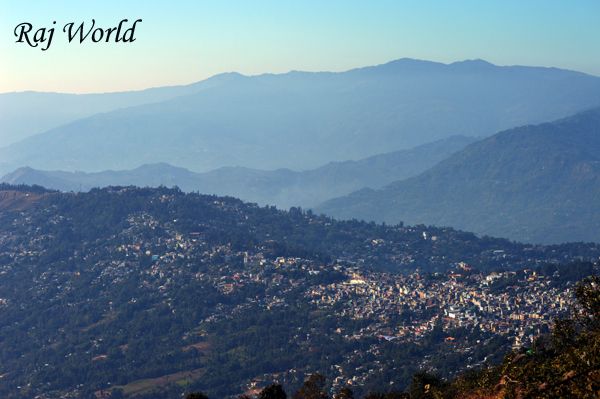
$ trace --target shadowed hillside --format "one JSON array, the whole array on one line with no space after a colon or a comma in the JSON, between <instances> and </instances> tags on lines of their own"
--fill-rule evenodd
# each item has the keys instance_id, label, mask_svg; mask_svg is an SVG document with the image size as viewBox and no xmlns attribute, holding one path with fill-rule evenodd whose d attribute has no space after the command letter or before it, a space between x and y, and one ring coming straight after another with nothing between
<instances>
[{"instance_id":1,"label":"shadowed hillside","mask_svg":"<svg viewBox=\"0 0 600 399\"><path fill-rule=\"evenodd\" d=\"M362 190L348 196L326 202L318 210L340 218L354 218L394 223L400 221L458 227L476 232L531 242L600 241L600 210L598 200L600 193L600 109L596 109L550 123L525 126L499 133L485 140L472 144L419 176L406 180L393 183L379 190Z\"/></svg>"}]
</instances>

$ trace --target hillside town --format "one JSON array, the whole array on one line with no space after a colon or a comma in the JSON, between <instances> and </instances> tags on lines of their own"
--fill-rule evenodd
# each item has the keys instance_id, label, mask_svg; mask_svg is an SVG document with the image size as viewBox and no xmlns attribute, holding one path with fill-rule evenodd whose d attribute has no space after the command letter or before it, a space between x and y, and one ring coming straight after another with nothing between
<instances>
[{"instance_id":1,"label":"hillside town","mask_svg":"<svg viewBox=\"0 0 600 399\"><path fill-rule=\"evenodd\" d=\"M5 282L0 288L0 331L7 347L0 364L1 391L28 397L50 398L79 397L87 393L131 392L150 377L154 388L176 389L205 383L221 389L222 397L259 388L274 380L293 386L313 371L327 374L333 391L341 386L366 387L381 383L376 376L398 375L385 383L405 384L406 375L421 369L447 375L496 361L506 350L531 347L533 339L552 328L552 320L566 313L573 306L573 287L580 273L595 269L600 251L596 244L570 244L562 246L535 246L485 238L448 229L419 226L383 226L358 222L340 222L299 210L284 212L231 199L188 194L169 189L110 188L83 194L47 193L10 200L14 207L0 212L0 275ZM81 370L85 370L93 384L81 386ZM581 268L560 267L571 262L583 262ZM245 363L245 373L238 372L240 361Z\"/></svg>"}]
</instances>

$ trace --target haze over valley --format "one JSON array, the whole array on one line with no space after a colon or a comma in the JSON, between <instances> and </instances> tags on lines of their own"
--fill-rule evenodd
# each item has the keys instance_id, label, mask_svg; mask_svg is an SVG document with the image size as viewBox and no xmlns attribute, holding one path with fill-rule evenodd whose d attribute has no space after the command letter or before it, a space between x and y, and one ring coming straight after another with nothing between
<instances>
[{"instance_id":1,"label":"haze over valley","mask_svg":"<svg viewBox=\"0 0 600 399\"><path fill-rule=\"evenodd\" d=\"M296 72L250 76L235 74L220 75L195 85L131 93L90 96L67 96L62 100L43 94L4 94L2 102L11 104L11 122L3 127L4 144L18 136L24 138L0 149L0 173L8 173L20 167L28 166L36 169L92 172L131 169L147 164L162 162L200 172L235 166L265 170L287 168L298 171L317 168L329 162L353 160L413 147L457 135L473 137L488 136L502 130L522 125L551 121L600 105L600 78L566 70L517 66L499 67L478 59L447 64L409 59L400 59L382 65L360 68L341 73L318 73ZM33 105L54 117L42 124L47 127L61 125L40 133L41 122L25 133L18 130L33 123L28 113ZM69 111L57 121L62 109L73 109L68 102L80 104L82 112ZM101 112L78 120L79 114L92 112L92 99ZM39 96L43 104L33 102ZM146 102L150 104L126 107Z\"/></svg>"}]
</instances>

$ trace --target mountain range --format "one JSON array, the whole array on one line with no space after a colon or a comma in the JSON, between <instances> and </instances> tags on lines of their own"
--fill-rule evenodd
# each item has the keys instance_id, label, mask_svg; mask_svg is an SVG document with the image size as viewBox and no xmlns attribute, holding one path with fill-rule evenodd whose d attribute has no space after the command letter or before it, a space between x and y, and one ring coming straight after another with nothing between
<instances>
[{"instance_id":1,"label":"mountain range","mask_svg":"<svg viewBox=\"0 0 600 399\"><path fill-rule=\"evenodd\" d=\"M269 170L283 168L298 170L312 169L333 161L355 160L387 152L410 148L454 135L487 136L511 127L557 119L600 104L600 78L576 72L550 68L513 66L501 67L477 59L449 64L407 59L401 59L386 64L338 73L294 72L253 76L226 74L188 87L119 95L121 100L106 107L103 100L112 103L108 95L98 95L98 106L85 105L96 97L69 97L64 103L49 96L43 104L56 102L56 107L48 107L48 114L70 113L66 116L49 120L39 106L22 106L11 114L14 121L30 119L15 131L15 123L2 122L12 138L22 135L25 128L35 131L65 123L0 149L0 172L7 173L19 167L28 166L38 169L94 172L108 169L132 169L144 164L162 162L203 173L226 165ZM47 94L4 94L2 108L19 105L17 99ZM65 111L73 108L81 102L82 111ZM80 119L70 120L94 112L101 112Z\"/></svg>"},{"instance_id":2,"label":"mountain range","mask_svg":"<svg viewBox=\"0 0 600 399\"><path fill-rule=\"evenodd\" d=\"M27 91L21 92L0 93L0 125L2 129L0 133L0 147L10 145L26 138L69 123L79 119L124 108L169 100L180 96L192 94L220 83L228 78L229 74L221 74L200 82L188 85L152 88L143 90L135 91L109 93L79 94Z\"/></svg>"},{"instance_id":3,"label":"mountain range","mask_svg":"<svg viewBox=\"0 0 600 399\"><path fill-rule=\"evenodd\" d=\"M600 241L600 213L597 205L600 193L600 109L594 109L554 122L525 126L508 130L469 145L420 175L391 184L379 190L364 189L343 197L331 200L316 209L339 218L354 218L393 223L399 222L432 224L466 229L482 235L502 236L526 242L551 243L574 241Z\"/></svg>"},{"instance_id":4,"label":"mountain range","mask_svg":"<svg viewBox=\"0 0 600 399\"><path fill-rule=\"evenodd\" d=\"M238 167L226 167L203 173L197 173L167 164L150 164L128 171L106 171L94 173L37 170L27 167L21 168L1 178L1 183L37 185L63 191L86 191L95 187L136 185L141 187L176 186L187 192L196 191L209 194L226 195L261 204L275 205L281 208L288 208L293 206L312 207L332 198L350 193L365 187L380 188L394 181L414 176L426 170L477 139L454 135L450 138L423 145L410 150L402 150L379 155L356 161L333 162L312 170L298 172L287 169L267 171Z\"/></svg>"},{"instance_id":5,"label":"mountain range","mask_svg":"<svg viewBox=\"0 0 600 399\"><path fill-rule=\"evenodd\" d=\"M242 398L276 380L290 393L317 370L326 380L306 397L361 397L374 390L411 390L410 398L455 397L546 396L592 395L597 391L598 339L597 312L599 279L577 286L573 283L599 271L600 246L600 78L555 68L499 67L477 59L449 64L406 59L340 73L225 74L191 85L132 92L83 95L31 92L0 94L0 174L0 183L0 398L172 398L202 390L213 398ZM509 348L520 348L498 367L492 367ZM431 371L447 381L466 369L468 373L448 383L420 371ZM576 308L574 320L564 319L566 308ZM556 333L547 339L539 336L553 328ZM384 393L365 397L394 398Z\"/></svg>"}]
</instances>

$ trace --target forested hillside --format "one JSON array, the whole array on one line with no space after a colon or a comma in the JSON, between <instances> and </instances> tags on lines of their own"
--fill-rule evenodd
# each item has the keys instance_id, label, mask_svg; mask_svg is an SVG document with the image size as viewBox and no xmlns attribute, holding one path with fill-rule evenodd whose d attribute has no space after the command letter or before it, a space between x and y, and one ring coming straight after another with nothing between
<instances>
[{"instance_id":1,"label":"forested hillside","mask_svg":"<svg viewBox=\"0 0 600 399\"><path fill-rule=\"evenodd\" d=\"M157 398L166 398L197 388L219 398L238 394L277 378L291 391L310 373L322 372L336 390L352 379L357 394L385 383L404 388L419 368L435 370L448 378L466 367L499 360L512 343L529 341L530 334L549 330L552 318L564 313L572 301L573 283L594 270L592 262L600 256L599 244L570 244L554 246L525 245L444 228L338 221L293 208L289 212L249 204L232 198L187 194L175 189L118 187L66 194L35 187L4 186L0 190L0 375L0 396L10 398L91 397L104 391ZM539 318L518 318L519 314L540 314ZM559 266L574 261L578 265Z\"/></svg>"}]
</instances>

